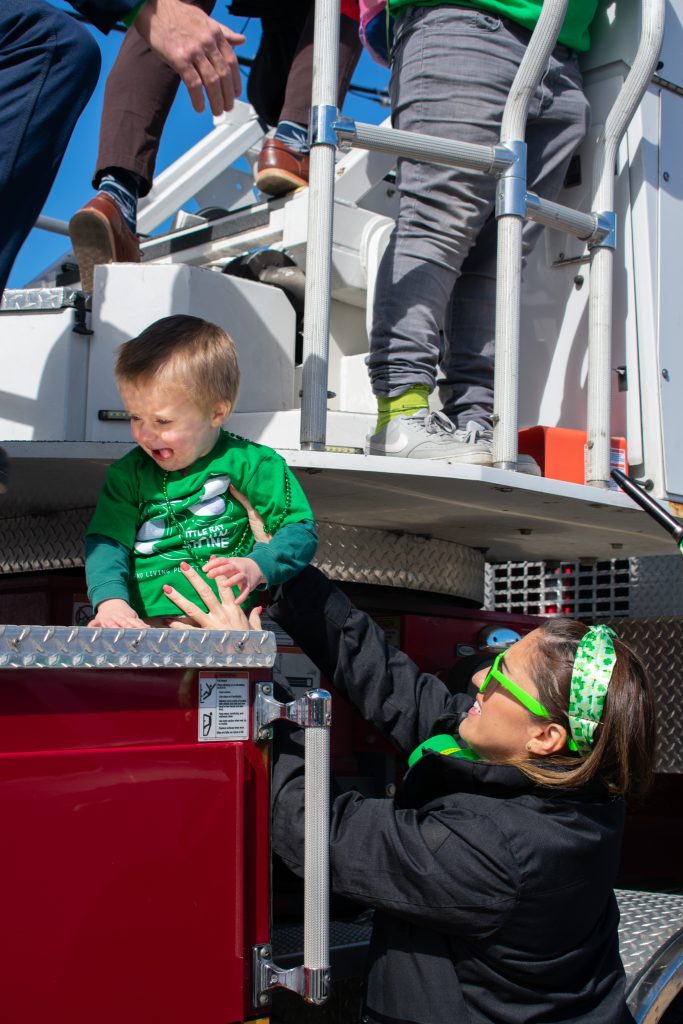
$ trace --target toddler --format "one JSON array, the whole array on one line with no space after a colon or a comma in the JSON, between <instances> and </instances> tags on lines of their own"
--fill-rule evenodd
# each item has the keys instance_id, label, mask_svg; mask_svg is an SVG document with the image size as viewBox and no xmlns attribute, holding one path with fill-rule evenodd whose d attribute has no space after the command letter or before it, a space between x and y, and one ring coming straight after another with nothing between
<instances>
[{"instance_id":1,"label":"toddler","mask_svg":"<svg viewBox=\"0 0 683 1024\"><path fill-rule=\"evenodd\" d=\"M253 590L285 581L298 573L314 556L318 542L311 510L303 491L283 459L273 450L221 429L234 406L239 388L239 370L234 343L222 328L190 315L171 315L152 324L142 334L120 346L114 373L137 447L109 468L86 538L86 572L89 598L97 612L90 626L131 627L162 624L168 616L177 617L178 610L161 589L167 583L196 602L196 594L178 567L186 561L212 579L223 574L239 591L238 603L244 601ZM233 493L241 491L261 516L272 542L254 543L246 512Z\"/></svg>"}]
</instances>

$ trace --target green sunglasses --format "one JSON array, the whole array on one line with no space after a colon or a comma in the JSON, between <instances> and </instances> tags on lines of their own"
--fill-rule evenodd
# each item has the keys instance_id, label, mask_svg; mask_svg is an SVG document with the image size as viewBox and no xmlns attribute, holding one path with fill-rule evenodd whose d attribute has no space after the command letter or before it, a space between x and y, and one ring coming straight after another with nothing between
<instances>
[{"instance_id":1,"label":"green sunglasses","mask_svg":"<svg viewBox=\"0 0 683 1024\"><path fill-rule=\"evenodd\" d=\"M537 700L530 695L502 672L499 666L504 657L505 652L501 652L496 657L479 689L480 694L484 693L489 685L494 681L499 684L530 712L536 716L549 719L550 715L546 708ZM573 739L570 736L567 740L567 748L574 751L578 749Z\"/></svg>"},{"instance_id":2,"label":"green sunglasses","mask_svg":"<svg viewBox=\"0 0 683 1024\"><path fill-rule=\"evenodd\" d=\"M493 681L497 682L528 710L535 715L544 718L549 718L550 716L546 708L537 700L531 696L501 671L499 666L504 657L505 652L501 652L496 657L478 691L483 694Z\"/></svg>"}]
</instances>

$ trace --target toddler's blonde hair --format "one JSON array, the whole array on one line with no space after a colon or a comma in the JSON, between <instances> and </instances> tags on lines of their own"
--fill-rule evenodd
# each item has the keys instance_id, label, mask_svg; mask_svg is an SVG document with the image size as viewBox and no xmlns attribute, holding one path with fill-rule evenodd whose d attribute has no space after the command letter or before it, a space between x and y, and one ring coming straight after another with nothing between
<instances>
[{"instance_id":1,"label":"toddler's blonde hair","mask_svg":"<svg viewBox=\"0 0 683 1024\"><path fill-rule=\"evenodd\" d=\"M115 367L116 384L171 383L185 389L198 406L208 408L219 402L228 402L233 408L239 392L240 375L235 346L230 336L218 325L190 315L172 315L154 322L139 335L119 346Z\"/></svg>"}]
</instances>

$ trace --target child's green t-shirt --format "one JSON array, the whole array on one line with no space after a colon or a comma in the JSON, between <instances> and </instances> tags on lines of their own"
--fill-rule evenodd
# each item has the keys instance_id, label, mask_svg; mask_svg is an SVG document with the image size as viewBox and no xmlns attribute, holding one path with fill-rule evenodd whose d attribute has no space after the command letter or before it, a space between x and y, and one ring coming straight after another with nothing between
<instances>
[{"instance_id":1,"label":"child's green t-shirt","mask_svg":"<svg viewBox=\"0 0 683 1024\"><path fill-rule=\"evenodd\" d=\"M129 594L132 607L142 616L177 615L179 610L163 595L162 584L167 583L196 602L197 596L179 569L180 561L188 561L197 569L213 554L226 557L248 555L255 543L244 508L229 492L230 483L243 494L262 517L267 532L273 534L284 525L313 520L313 514L305 494L283 459L273 450L222 430L212 451L184 472L166 472L138 447L110 467L86 534L108 537L130 550Z\"/></svg>"}]
</instances>

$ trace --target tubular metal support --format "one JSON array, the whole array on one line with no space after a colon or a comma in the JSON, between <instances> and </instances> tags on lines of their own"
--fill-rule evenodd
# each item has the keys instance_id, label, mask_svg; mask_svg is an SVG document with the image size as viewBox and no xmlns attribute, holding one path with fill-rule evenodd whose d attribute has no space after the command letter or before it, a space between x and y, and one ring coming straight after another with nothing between
<instances>
[{"instance_id":1,"label":"tubular metal support","mask_svg":"<svg viewBox=\"0 0 683 1024\"><path fill-rule=\"evenodd\" d=\"M401 157L483 171L492 174L500 174L514 162L515 157L506 146L488 146L442 139L424 134L355 122L342 118L335 123L334 128L338 140L342 147L351 144L355 147L372 151L387 153Z\"/></svg>"},{"instance_id":2,"label":"tubular metal support","mask_svg":"<svg viewBox=\"0 0 683 1024\"><path fill-rule=\"evenodd\" d=\"M506 211L498 216L498 239L495 336L493 442L492 461L496 468L515 469L517 459L517 430L520 317L521 313L522 221L526 206L526 171L517 187L508 186L515 194L511 212ZM549 58L564 20L568 0L544 0L540 16L516 75L504 110L501 127L501 144L519 153L524 141L529 103L547 67ZM522 188L521 200L517 193Z\"/></svg>"},{"instance_id":3,"label":"tubular metal support","mask_svg":"<svg viewBox=\"0 0 683 1024\"><path fill-rule=\"evenodd\" d=\"M176 212L184 203L212 181L250 148L262 139L264 132L255 114L248 105L237 101L232 111L223 116L219 124L186 153L155 178L152 189L148 196L140 201L137 223L138 232L148 234Z\"/></svg>"},{"instance_id":4,"label":"tubular metal support","mask_svg":"<svg viewBox=\"0 0 683 1024\"><path fill-rule=\"evenodd\" d=\"M542 198L531 192L526 192L526 215L527 219L540 223L548 227L564 231L590 244L599 244L609 230L600 219L602 215L583 213Z\"/></svg>"},{"instance_id":5,"label":"tubular metal support","mask_svg":"<svg viewBox=\"0 0 683 1024\"><path fill-rule=\"evenodd\" d=\"M495 354L494 369L493 464L496 468L514 470L517 462L517 444L519 347L521 300L522 218L506 215L498 220Z\"/></svg>"},{"instance_id":6,"label":"tubular metal support","mask_svg":"<svg viewBox=\"0 0 683 1024\"><path fill-rule=\"evenodd\" d=\"M69 237L69 229L68 222L45 215L40 215L37 219L34 226L39 229Z\"/></svg>"},{"instance_id":7,"label":"tubular metal support","mask_svg":"<svg viewBox=\"0 0 683 1024\"><path fill-rule=\"evenodd\" d=\"M587 448L586 483L603 488L608 488L610 477L612 291L614 247L608 243L609 234L603 243L592 247L590 277L587 418ZM665 14L665 0L643 0L640 42L630 72L608 116L597 146L593 180L594 190L593 209L600 211L614 210L614 172L619 144L655 70L663 37Z\"/></svg>"},{"instance_id":8,"label":"tubular metal support","mask_svg":"<svg viewBox=\"0 0 683 1024\"><path fill-rule=\"evenodd\" d=\"M329 956L329 767L331 708L331 695L325 690L311 690L299 699L284 705L274 700L270 684L259 684L256 689L254 705L252 736L258 742L268 737L272 722L283 719L305 728L304 887L304 965L284 971L271 962L269 947L255 947L253 951L253 1006L258 1007L268 1003L268 990L277 987L283 987L299 993L308 1003L321 1004L328 998L330 983Z\"/></svg>"},{"instance_id":9,"label":"tubular metal support","mask_svg":"<svg viewBox=\"0 0 683 1024\"><path fill-rule=\"evenodd\" d=\"M501 139L524 139L529 103L547 67L549 59L564 21L569 0L545 0L537 23L524 56L514 80L504 111L501 127Z\"/></svg>"},{"instance_id":10,"label":"tubular metal support","mask_svg":"<svg viewBox=\"0 0 683 1024\"><path fill-rule=\"evenodd\" d=\"M324 450L326 433L331 276L333 225L333 202L335 150L327 144L318 144L311 149L308 200L308 216L304 314L301 419L300 442L302 450Z\"/></svg>"},{"instance_id":11,"label":"tubular metal support","mask_svg":"<svg viewBox=\"0 0 683 1024\"><path fill-rule=\"evenodd\" d=\"M493 411L494 437L493 461L496 468L511 470L516 469L517 449L517 433L519 320L521 303L521 272L523 219L526 213L527 151L526 143L521 139L505 141L504 146L514 157L514 163L503 172L497 186L496 213L498 221L497 281L496 300L496 336L498 340L498 325L501 324L501 345L494 364L494 396L501 396L501 405Z\"/></svg>"},{"instance_id":12,"label":"tubular metal support","mask_svg":"<svg viewBox=\"0 0 683 1024\"><path fill-rule=\"evenodd\" d=\"M304 867L304 970L324 971L329 968L329 805L330 781L329 761L330 739L329 727L312 724L305 731L305 822ZM321 705L320 712L329 718L330 695L324 691L314 691L308 696Z\"/></svg>"},{"instance_id":13,"label":"tubular metal support","mask_svg":"<svg viewBox=\"0 0 683 1024\"><path fill-rule=\"evenodd\" d=\"M302 394L300 436L301 448L305 450L323 450L325 445L326 431L330 306L333 222L335 153L335 135L324 126L324 138L318 138L310 153L305 297L303 341ZM339 0L316 0L313 55L312 111L324 112L323 121L327 118L329 109L337 105L340 11Z\"/></svg>"}]
</instances>

